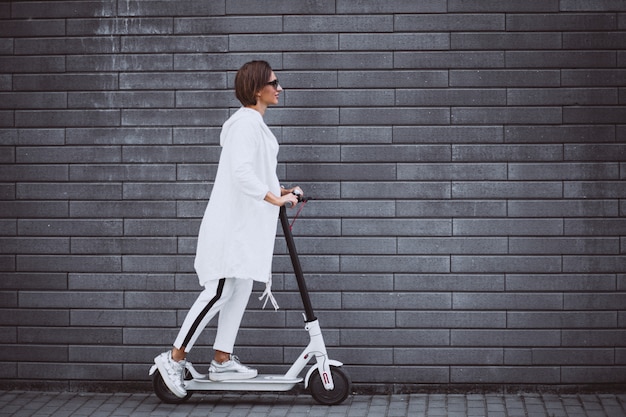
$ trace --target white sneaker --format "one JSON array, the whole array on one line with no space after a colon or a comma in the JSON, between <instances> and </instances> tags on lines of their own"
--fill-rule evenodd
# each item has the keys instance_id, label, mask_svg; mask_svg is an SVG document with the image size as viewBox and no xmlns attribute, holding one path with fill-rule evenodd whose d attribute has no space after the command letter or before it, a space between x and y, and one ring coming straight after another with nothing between
<instances>
[{"instance_id":1,"label":"white sneaker","mask_svg":"<svg viewBox=\"0 0 626 417\"><path fill-rule=\"evenodd\" d=\"M213 360L209 368L209 379L213 381L239 380L244 379L250 379L257 376L257 370L241 364L239 360L235 355L231 355L229 360L221 364L220 364Z\"/></svg>"},{"instance_id":2,"label":"white sneaker","mask_svg":"<svg viewBox=\"0 0 626 417\"><path fill-rule=\"evenodd\" d=\"M172 358L171 351L167 351L157 356L154 360L161 375L163 380L171 392L179 398L184 398L187 394L186 390L184 387L184 381L185 361L177 361Z\"/></svg>"}]
</instances>

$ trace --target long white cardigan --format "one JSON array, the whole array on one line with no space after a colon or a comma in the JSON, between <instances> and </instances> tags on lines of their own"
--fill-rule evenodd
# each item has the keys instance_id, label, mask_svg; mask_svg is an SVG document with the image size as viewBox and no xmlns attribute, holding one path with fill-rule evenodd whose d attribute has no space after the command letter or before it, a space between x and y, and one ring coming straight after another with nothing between
<instances>
[{"instance_id":1,"label":"long white cardigan","mask_svg":"<svg viewBox=\"0 0 626 417\"><path fill-rule=\"evenodd\" d=\"M220 143L222 147L217 173L208 204L200 227L195 262L195 267L201 286L211 280L217 280L225 277L251 279L269 284L267 290L271 298L271 267L277 227L278 207L263 200L269 190L280 197L280 185L276 173L277 157L279 146L275 137L265 123L260 113L253 109L242 107L224 123L220 137Z\"/></svg>"}]
</instances>

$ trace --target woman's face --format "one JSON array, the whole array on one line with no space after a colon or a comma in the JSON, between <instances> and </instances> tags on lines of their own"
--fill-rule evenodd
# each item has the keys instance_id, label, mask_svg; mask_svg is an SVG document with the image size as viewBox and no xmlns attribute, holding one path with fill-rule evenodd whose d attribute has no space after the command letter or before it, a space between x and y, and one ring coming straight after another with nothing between
<instances>
[{"instance_id":1,"label":"woman's face","mask_svg":"<svg viewBox=\"0 0 626 417\"><path fill-rule=\"evenodd\" d=\"M267 84L260 90L257 102L257 104L263 104L266 106L274 105L278 104L280 94L283 90L281 86L277 82L277 78L273 71Z\"/></svg>"}]
</instances>

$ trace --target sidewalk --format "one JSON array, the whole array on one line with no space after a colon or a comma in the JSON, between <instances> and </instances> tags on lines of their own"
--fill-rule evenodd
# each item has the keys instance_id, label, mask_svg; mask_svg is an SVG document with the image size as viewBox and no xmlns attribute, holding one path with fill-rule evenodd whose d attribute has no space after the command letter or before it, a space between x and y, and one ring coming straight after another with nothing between
<instances>
[{"instance_id":1,"label":"sidewalk","mask_svg":"<svg viewBox=\"0 0 626 417\"><path fill-rule=\"evenodd\" d=\"M151 416L184 417L188 416L233 417L397 417L405 416L471 417L626 417L626 394L549 394L531 393L509 394L440 394L352 395L343 404L335 406L319 406L309 395L239 394L210 395L194 394L185 404L171 405L161 403L155 395L147 393L130 394L15 391L0 391L0 417L53 416L57 417L84 416L104 417Z\"/></svg>"}]
</instances>

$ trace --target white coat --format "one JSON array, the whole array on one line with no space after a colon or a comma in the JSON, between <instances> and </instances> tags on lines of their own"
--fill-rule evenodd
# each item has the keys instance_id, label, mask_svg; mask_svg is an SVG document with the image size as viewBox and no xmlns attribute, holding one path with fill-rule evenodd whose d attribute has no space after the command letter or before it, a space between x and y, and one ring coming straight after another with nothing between
<instances>
[{"instance_id":1,"label":"white coat","mask_svg":"<svg viewBox=\"0 0 626 417\"><path fill-rule=\"evenodd\" d=\"M253 109L242 107L229 118L223 125L220 137L221 153L217 172L210 198L201 223L194 266L201 285L209 281L224 278L244 278L267 283L269 289L271 285L271 268L279 208L263 200L268 191L280 197L281 191L276 172L279 145L275 137L265 123L260 113Z\"/></svg>"}]
</instances>

